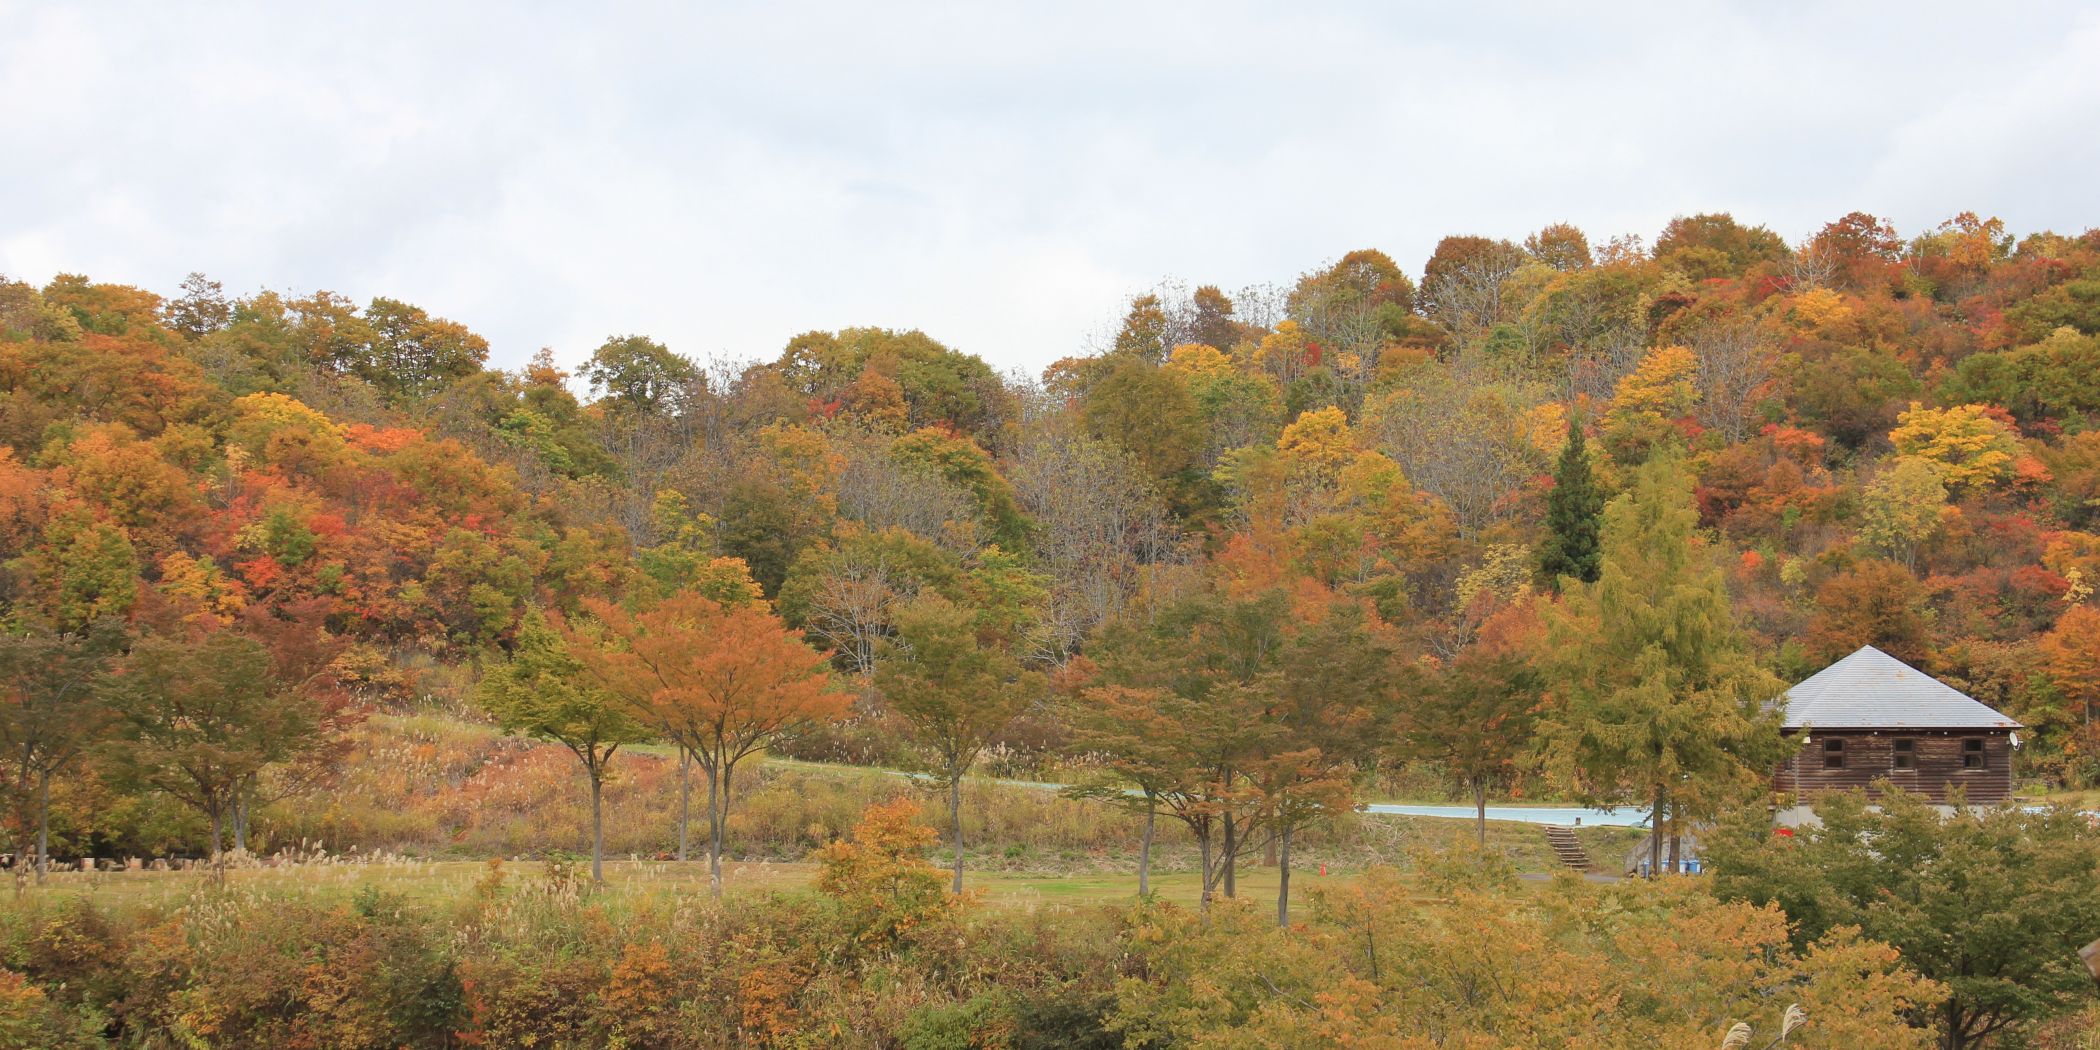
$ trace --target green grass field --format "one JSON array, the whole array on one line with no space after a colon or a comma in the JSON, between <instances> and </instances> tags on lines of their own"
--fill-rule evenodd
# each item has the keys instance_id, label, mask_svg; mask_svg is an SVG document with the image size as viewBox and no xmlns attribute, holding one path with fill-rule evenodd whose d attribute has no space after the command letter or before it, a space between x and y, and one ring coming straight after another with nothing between
<instances>
[{"instance_id":1,"label":"green grass field","mask_svg":"<svg viewBox=\"0 0 2100 1050\"><path fill-rule=\"evenodd\" d=\"M367 886L431 903L457 899L490 874L489 862L388 857L361 861L341 860L297 865L228 867L223 888L214 885L211 871L54 871L44 886L24 886L15 899L81 896L112 906L179 906L196 895L240 891L268 894L350 894ZM1136 875L1125 871L1025 872L970 869L965 875L965 888L1000 906L1026 906L1114 903L1136 899ZM601 892L615 899L674 898L708 894L709 882L705 861L667 862L609 856ZM731 896L791 891L808 886L816 876L815 864L742 861L725 863L725 893ZM1489 847L1507 857L1518 872L1538 876L1559 870L1538 827L1490 821ZM1639 835L1636 830L1598 827L1580 829L1586 846L1605 872ZM1401 824L1426 841L1453 845L1471 842L1471 824L1430 818L1372 817ZM1160 898L1193 905L1201 893L1197 873L1163 866L1152 875L1152 891ZM1275 897L1278 869L1262 865L1256 855L1241 864L1236 883L1241 896L1268 899ZM1294 895L1352 878L1361 868L1330 867L1325 875L1316 859L1292 869ZM497 866L508 885L548 885L550 867L539 860L516 860ZM576 862L577 875L587 875L587 860Z\"/></svg>"},{"instance_id":2,"label":"green grass field","mask_svg":"<svg viewBox=\"0 0 2100 1050\"><path fill-rule=\"evenodd\" d=\"M2100 789L2063 789L2048 791L2032 788L2024 788L2016 793L2016 801L2025 804L2055 804L2083 810L2100 809Z\"/></svg>"},{"instance_id":3,"label":"green grass field","mask_svg":"<svg viewBox=\"0 0 2100 1050\"><path fill-rule=\"evenodd\" d=\"M82 897L110 907L178 907L195 898L226 894L347 896L368 887L431 904L462 898L490 874L487 862L386 860L271 867L229 867L222 888L208 870L165 871L55 872L42 887L26 886L15 901ZM1023 907L1117 903L1136 900L1136 878L1121 874L1030 875L1001 872L965 872L965 888L993 905ZM633 861L625 858L606 862L604 887L589 891L615 900L674 899L709 894L706 862ZM817 866L807 863L741 863L725 865L725 895L732 897L799 890L813 883ZM1194 872L1165 872L1152 877L1153 893L1163 899L1194 906L1201 890ZM1279 879L1276 869L1257 866L1242 869L1237 880L1240 896L1273 900ZM506 886L549 886L548 865L527 861L501 864ZM1316 868L1292 871L1294 895L1357 877L1355 872L1322 875Z\"/></svg>"}]
</instances>

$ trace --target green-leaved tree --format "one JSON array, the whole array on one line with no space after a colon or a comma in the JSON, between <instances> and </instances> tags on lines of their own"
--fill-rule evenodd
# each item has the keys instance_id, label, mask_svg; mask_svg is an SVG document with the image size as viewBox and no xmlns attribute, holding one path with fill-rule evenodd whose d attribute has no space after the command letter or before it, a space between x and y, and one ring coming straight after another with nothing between
<instances>
[{"instance_id":1,"label":"green-leaved tree","mask_svg":"<svg viewBox=\"0 0 2100 1050\"><path fill-rule=\"evenodd\" d=\"M526 614L518 633L516 648L509 660L488 670L478 691L479 700L505 730L559 743L570 750L583 766L590 786L592 821L592 878L602 883L603 832L602 827L602 790L611 761L621 745L646 738L646 730L624 705L596 683L569 650L563 638L537 609Z\"/></svg>"},{"instance_id":2,"label":"green-leaved tree","mask_svg":"<svg viewBox=\"0 0 2100 1050\"><path fill-rule=\"evenodd\" d=\"M961 785L970 768L998 733L1042 694L1043 676L1028 669L1014 651L1015 638L1000 628L991 614L926 592L906 606L899 615L888 658L879 664L874 680L889 710L907 726L911 737L926 757L929 771L946 791L952 849L953 892L962 892L965 847L961 815Z\"/></svg>"},{"instance_id":3,"label":"green-leaved tree","mask_svg":"<svg viewBox=\"0 0 2100 1050\"><path fill-rule=\"evenodd\" d=\"M241 792L264 768L303 760L324 750L332 725L325 706L286 681L274 670L271 650L255 640L227 629L201 637L157 635L140 640L110 676L107 694L118 719L117 739L109 746L106 767L119 783L161 791L201 813L211 824L210 852L215 861L222 857L225 826Z\"/></svg>"},{"instance_id":4,"label":"green-leaved tree","mask_svg":"<svg viewBox=\"0 0 2100 1050\"><path fill-rule=\"evenodd\" d=\"M2084 815L2065 808L2035 813L2015 808L1968 809L1946 816L1919 797L1888 789L1873 810L1858 792L1824 796L1814 805L1821 824L1800 827L1792 836L1773 835L1762 813L1750 813L1706 845L1706 855L1715 872L1714 889L1724 898L1778 904L1788 913L1797 943L1807 944L1848 926L1899 949L1904 965L1943 984L1949 995L1920 1022L1937 1022L1943 1050L1964 1050L2093 1001L2093 983L2077 952L2100 932L2100 834Z\"/></svg>"},{"instance_id":5,"label":"green-leaved tree","mask_svg":"<svg viewBox=\"0 0 2100 1050\"><path fill-rule=\"evenodd\" d=\"M5 761L6 792L17 841L17 872L33 856L35 876L41 883L49 867L49 800L51 779L72 765L111 728L112 712L103 695L103 668L125 639L118 623L105 619L76 634L39 629L0 635L0 761Z\"/></svg>"}]
</instances>

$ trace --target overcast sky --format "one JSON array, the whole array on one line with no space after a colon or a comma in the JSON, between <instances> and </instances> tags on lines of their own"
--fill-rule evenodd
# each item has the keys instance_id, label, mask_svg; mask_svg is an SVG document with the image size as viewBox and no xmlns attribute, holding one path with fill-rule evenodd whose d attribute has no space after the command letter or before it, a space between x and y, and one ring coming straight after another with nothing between
<instances>
[{"instance_id":1,"label":"overcast sky","mask_svg":"<svg viewBox=\"0 0 2100 1050\"><path fill-rule=\"evenodd\" d=\"M1002 366L1037 369L1101 333L1130 295L1169 277L1227 287L1290 279L1357 246L1382 248L1413 274L1445 233L1518 237L1550 221L1574 221L1593 236L1654 232L1674 214L1725 209L1795 240L1845 211L1873 210L1912 233L1966 208L2003 217L2015 232L2100 225L2100 16L2067 4L1226 4L959 4L902 11L886 4L336 4L64 4L0 1L0 274L40 283L63 271L170 292L194 269L242 295L263 287L407 299L489 336L494 364L515 366L544 344L573 364L611 333L644 332L691 356L771 356L798 331L854 325L914 327Z\"/></svg>"}]
</instances>

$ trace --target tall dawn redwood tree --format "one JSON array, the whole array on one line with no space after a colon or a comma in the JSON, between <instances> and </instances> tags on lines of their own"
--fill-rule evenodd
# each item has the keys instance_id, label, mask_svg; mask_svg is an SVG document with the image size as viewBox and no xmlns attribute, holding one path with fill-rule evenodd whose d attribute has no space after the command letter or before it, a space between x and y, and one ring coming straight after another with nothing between
<instances>
[{"instance_id":1,"label":"tall dawn redwood tree","mask_svg":"<svg viewBox=\"0 0 2100 1050\"><path fill-rule=\"evenodd\" d=\"M537 609L530 611L521 623L515 651L507 662L490 670L483 679L478 694L481 703L505 730L563 744L582 764L590 786L592 881L602 882L603 835L602 792L613 757L622 744L646 738L646 730L626 708L592 680L581 663L567 649L561 637Z\"/></svg>"},{"instance_id":2,"label":"tall dawn redwood tree","mask_svg":"<svg viewBox=\"0 0 2100 1050\"><path fill-rule=\"evenodd\" d=\"M1549 711L1540 721L1540 745L1547 770L1587 802L1644 802L1652 806L1651 871L1661 871L1664 820L1690 815L1687 805L1708 805L1735 789L1752 790L1784 754L1776 711L1765 707L1785 686L1752 659L1734 624L1722 573L1696 536L1690 479L1676 456L1664 454L1639 467L1631 489L1606 507L1600 572L1596 582L1574 584L1549 616L1544 656Z\"/></svg>"},{"instance_id":3,"label":"tall dawn redwood tree","mask_svg":"<svg viewBox=\"0 0 2100 1050\"><path fill-rule=\"evenodd\" d=\"M1546 519L1547 534L1540 548L1540 572L1549 587L1563 577L1586 583L1597 581L1601 566L1600 526L1603 498L1591 469L1581 426L1571 419L1567 438L1555 467L1555 486L1549 494Z\"/></svg>"}]
</instances>

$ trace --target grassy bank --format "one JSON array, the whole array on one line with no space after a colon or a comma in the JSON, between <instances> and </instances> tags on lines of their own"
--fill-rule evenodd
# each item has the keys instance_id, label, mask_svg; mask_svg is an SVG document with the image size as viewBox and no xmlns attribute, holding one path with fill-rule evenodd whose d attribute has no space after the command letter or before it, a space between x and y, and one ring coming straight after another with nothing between
<instances>
[{"instance_id":1,"label":"grassy bank","mask_svg":"<svg viewBox=\"0 0 2100 1050\"><path fill-rule=\"evenodd\" d=\"M588 794L574 758L557 746L505 736L488 725L441 714L379 714L357 727L339 776L322 790L269 807L257 819L254 853L318 847L333 855L394 854L426 861L481 861L491 857L538 859L551 852L588 850ZM1098 802L1072 800L1041 787L980 777L963 792L967 866L976 871L1022 876L1128 875L1135 872L1142 830L1139 817ZM762 758L739 771L729 825L730 852L741 865L796 864L849 829L868 804L909 796L927 803L928 820L939 816L935 794L894 771ZM636 747L617 756L606 792L607 855L663 861L675 855L679 781L675 758L664 748ZM1406 864L1413 853L1473 834L1470 821L1357 814L1301 836L1294 844L1300 871ZM1538 827L1490 821L1488 845L1522 871L1551 872L1556 863ZM1196 844L1178 824L1161 819L1154 868L1168 874L1195 870ZM1594 858L1610 867L1639 833L1589 826L1578 831ZM702 850L704 789L695 775L690 848L695 857ZM1264 868L1258 852L1246 868Z\"/></svg>"}]
</instances>

